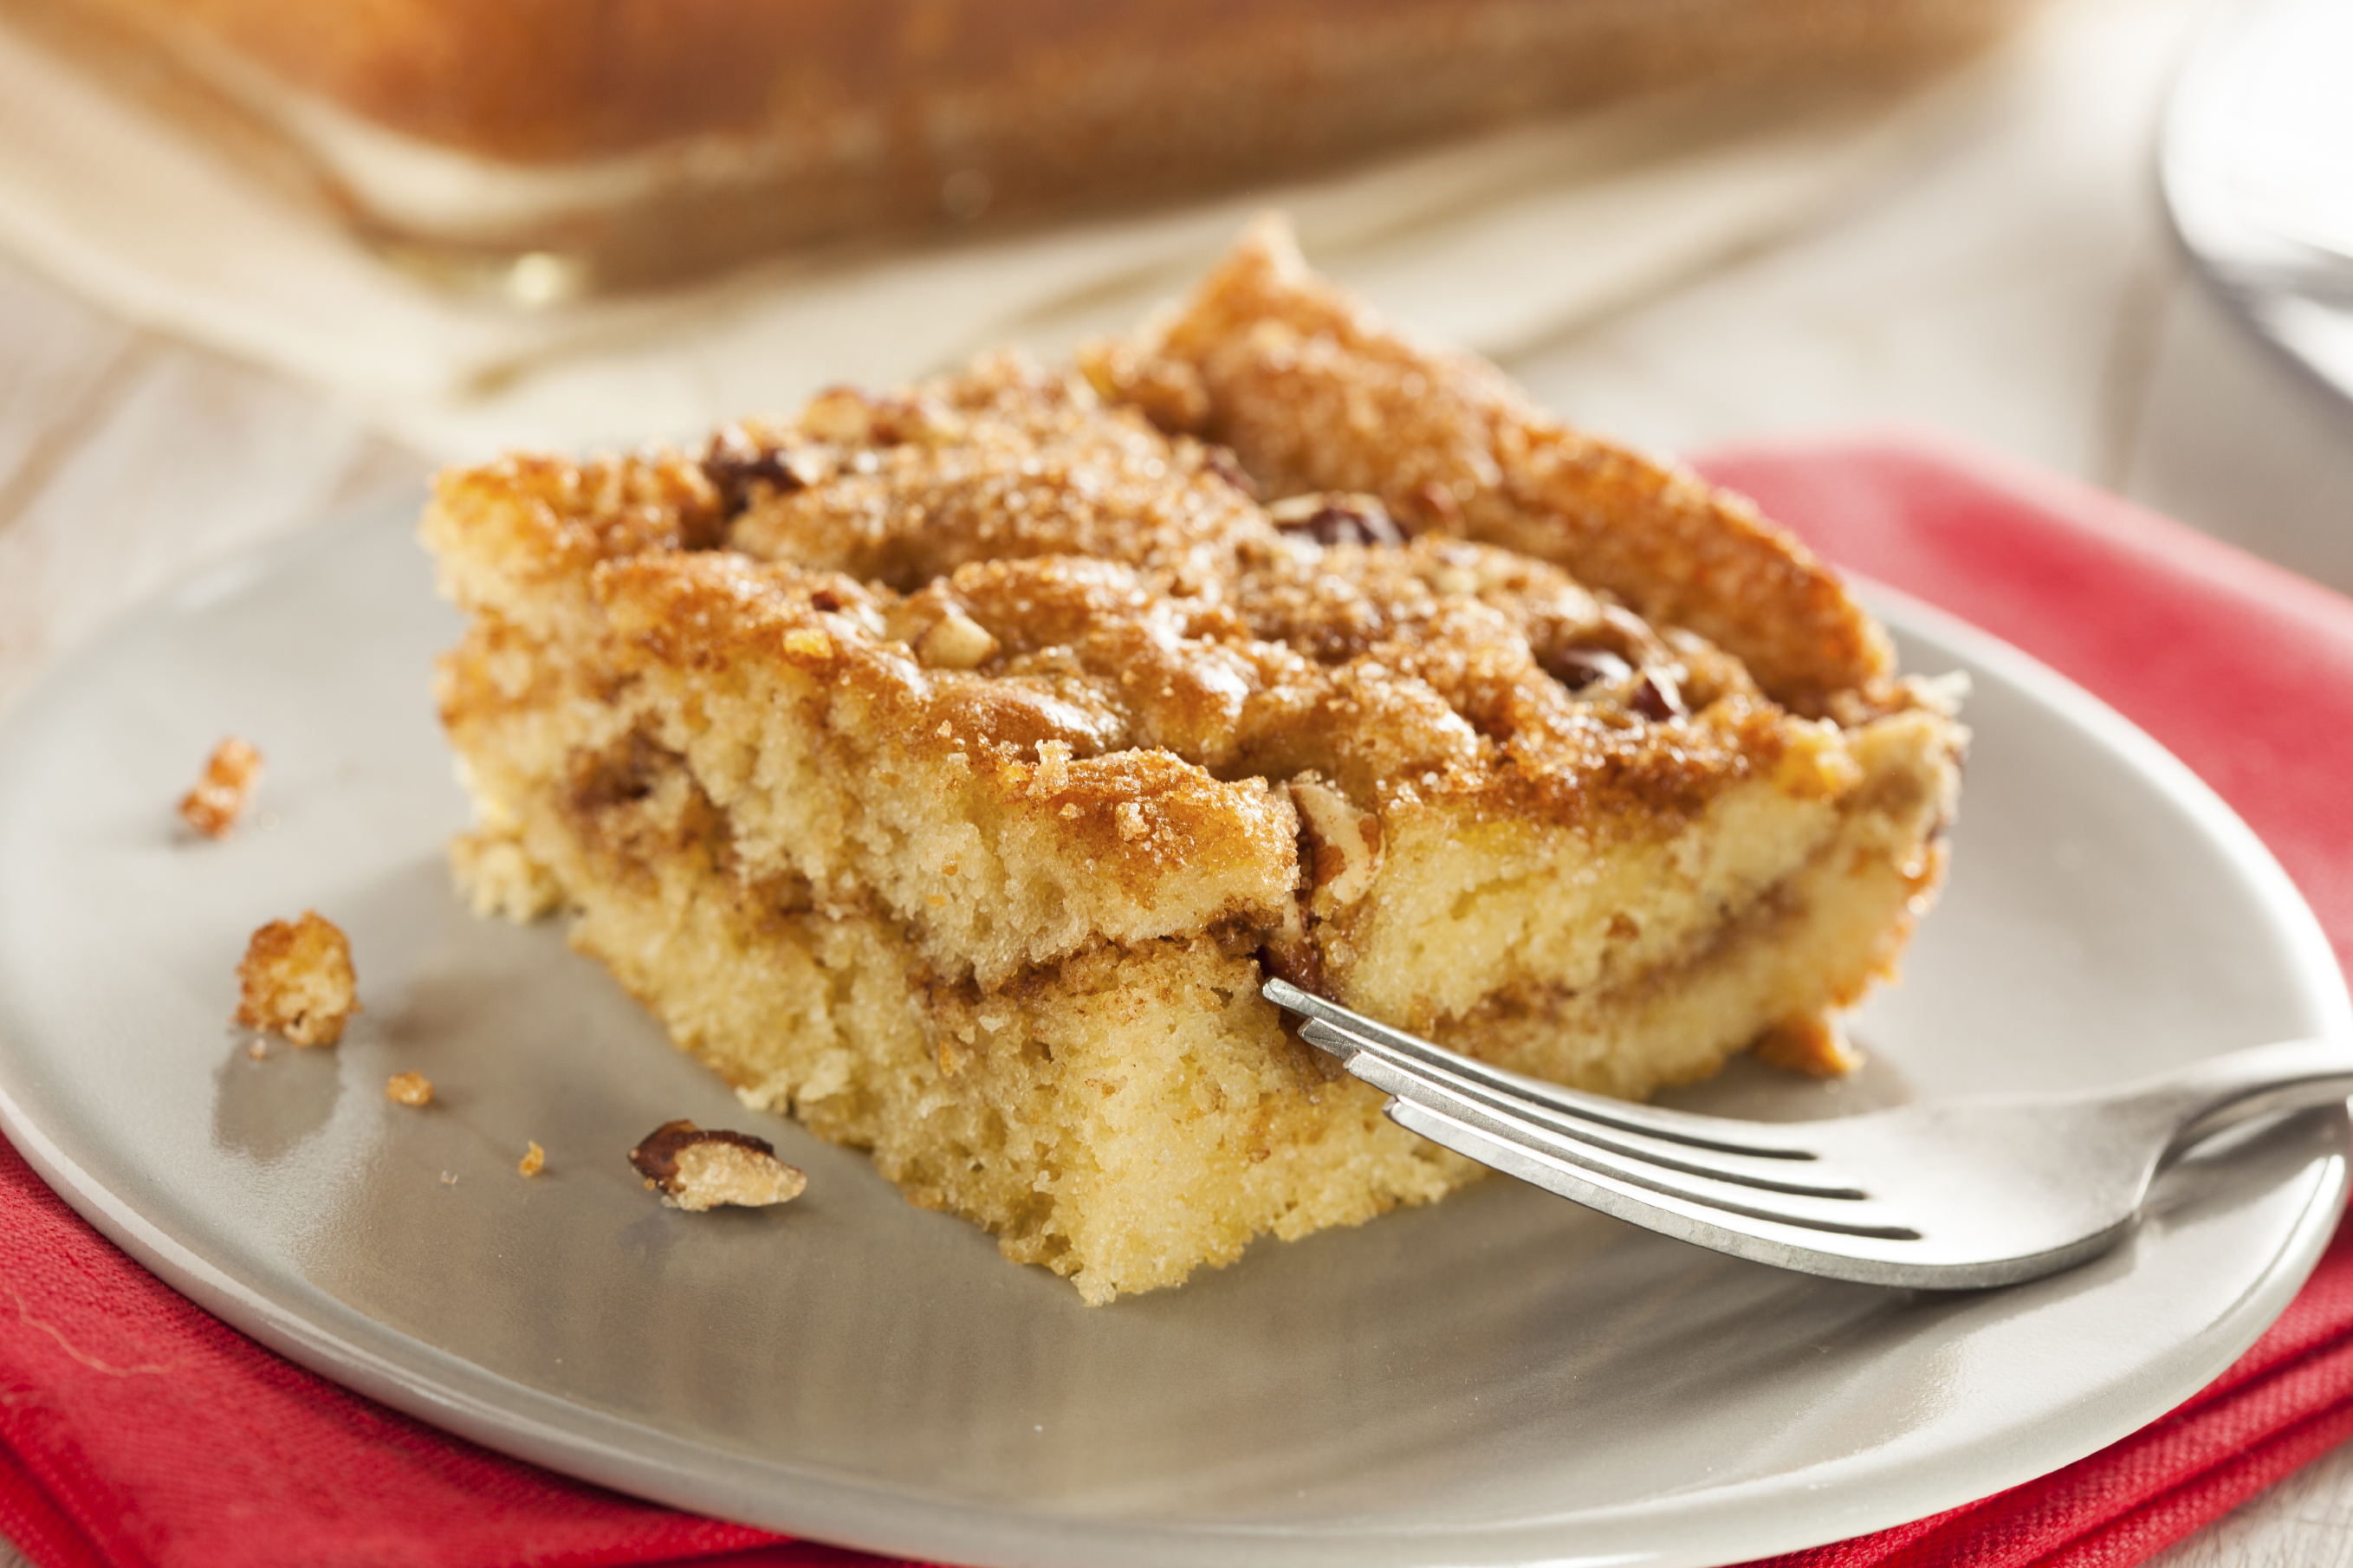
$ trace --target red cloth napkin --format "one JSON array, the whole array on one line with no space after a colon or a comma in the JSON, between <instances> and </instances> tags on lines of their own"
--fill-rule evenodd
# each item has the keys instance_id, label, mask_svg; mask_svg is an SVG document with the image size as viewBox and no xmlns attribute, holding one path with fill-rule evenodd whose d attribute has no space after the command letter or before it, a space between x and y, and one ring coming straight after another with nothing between
<instances>
[{"instance_id":1,"label":"red cloth napkin","mask_svg":"<svg viewBox=\"0 0 2353 1568\"><path fill-rule=\"evenodd\" d=\"M2220 793L2271 847L2316 912L2342 964L2353 973L2353 818L2345 781L2353 775L2353 600L2099 492L1951 444L1909 435L1828 446L1721 451L1702 466L1714 480L1746 492L1831 560L1934 603L2029 651L2105 699L2163 743ZM2353 1436L2353 1223L2347 1224L2284 1315L2233 1368L2168 1416L2055 1474L1927 1521L1771 1560L1770 1568L2121 1568L2142 1561Z\"/></svg>"},{"instance_id":2,"label":"red cloth napkin","mask_svg":"<svg viewBox=\"0 0 2353 1568\"><path fill-rule=\"evenodd\" d=\"M226 1568L311 1563L450 1568L565 1568L693 1562L734 1568L880 1568L882 1560L681 1514L563 1479L434 1431L283 1363L186 1302L88 1229L0 1143L0 1529L42 1568ZM2353 775L2353 603L2197 534L2076 486L1914 437L1719 453L1706 471L1751 493L1831 558L1954 611L2052 663L2137 721L2213 784L2270 844L2319 912L2341 958L2353 955L2353 844L2340 782ZM2353 1434L2353 1228L2348 1228L2279 1323L2226 1375L2167 1418L2056 1474L1928 1521L1773 1560L1773 1568L2112 1568L2139 1561Z\"/></svg>"}]
</instances>

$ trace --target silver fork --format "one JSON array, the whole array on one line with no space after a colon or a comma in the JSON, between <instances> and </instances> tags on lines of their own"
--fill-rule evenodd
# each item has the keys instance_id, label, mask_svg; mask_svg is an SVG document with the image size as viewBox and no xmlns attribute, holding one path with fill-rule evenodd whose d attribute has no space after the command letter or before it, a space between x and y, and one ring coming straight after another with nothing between
<instances>
[{"instance_id":1,"label":"silver fork","mask_svg":"<svg viewBox=\"0 0 2353 1568\"><path fill-rule=\"evenodd\" d=\"M1903 1288L1969 1289L2016 1283L2070 1268L2109 1249L2126 1233L2160 1164L2195 1141L2256 1115L2342 1100L2353 1093L2353 1042L2316 1039L2245 1049L2116 1090L1937 1101L1807 1123L1764 1123L1673 1111L1584 1093L1487 1066L1274 979L1265 997L1307 1018L1301 1034L1358 1078L1392 1095L1386 1112L1398 1124L1488 1165L1631 1223L1751 1260L1836 1279Z\"/></svg>"}]
</instances>

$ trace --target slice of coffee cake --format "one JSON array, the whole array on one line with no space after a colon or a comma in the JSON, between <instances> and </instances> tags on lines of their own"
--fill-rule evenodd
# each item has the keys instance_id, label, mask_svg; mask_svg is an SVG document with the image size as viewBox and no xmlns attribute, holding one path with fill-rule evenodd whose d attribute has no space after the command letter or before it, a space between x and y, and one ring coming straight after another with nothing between
<instances>
[{"instance_id":1,"label":"slice of coffee cake","mask_svg":"<svg viewBox=\"0 0 2353 1568\"><path fill-rule=\"evenodd\" d=\"M1894 679L1881 633L1805 552L1735 497L1546 421L1489 368L1409 344L1304 272L1279 229L1250 236L1180 316L1055 373L1004 354L893 397L830 392L789 420L727 428L700 458L515 458L444 477L423 524L446 590L473 618L439 675L444 716L479 811L454 859L480 910L522 918L566 909L574 936L745 1098L861 1147L913 1201L967 1215L1098 1302L1230 1260L1259 1233L1294 1237L1442 1194L1475 1169L1386 1121L1377 1093L1329 1071L1258 994L1269 972L1512 1068L1624 1095L1703 1076L1751 1044L1799 1064L1837 1065L1827 1017L1887 969L1938 877L1961 731L1925 689Z\"/></svg>"}]
</instances>

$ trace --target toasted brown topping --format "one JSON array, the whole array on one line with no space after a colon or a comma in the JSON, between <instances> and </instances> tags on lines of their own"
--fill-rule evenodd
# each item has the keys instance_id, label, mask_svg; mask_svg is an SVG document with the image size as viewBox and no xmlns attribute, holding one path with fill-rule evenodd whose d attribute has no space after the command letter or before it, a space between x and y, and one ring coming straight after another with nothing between
<instances>
[{"instance_id":1,"label":"toasted brown topping","mask_svg":"<svg viewBox=\"0 0 2353 1568\"><path fill-rule=\"evenodd\" d=\"M393 1075L387 1081L385 1088L386 1098L396 1103L414 1108L422 1108L430 1104L434 1096L434 1089L430 1080L422 1073L411 1070Z\"/></svg>"},{"instance_id":2,"label":"toasted brown topping","mask_svg":"<svg viewBox=\"0 0 2353 1568\"><path fill-rule=\"evenodd\" d=\"M223 740L211 755L196 785L180 801L180 816L197 832L216 839L227 836L245 811L259 778L264 762L260 752L243 740L234 737Z\"/></svg>"},{"instance_id":3,"label":"toasted brown topping","mask_svg":"<svg viewBox=\"0 0 2353 1568\"><path fill-rule=\"evenodd\" d=\"M1208 395L1198 372L1189 364L1155 353L1126 339L1089 344L1081 364L1092 387L1104 397L1115 398L1139 409L1156 427L1172 432L1190 432L1201 428L1211 416ZM1253 497L1258 493L1254 483L1243 488ZM1221 462L1213 466L1221 475L1227 468Z\"/></svg>"},{"instance_id":4,"label":"toasted brown topping","mask_svg":"<svg viewBox=\"0 0 2353 1568\"><path fill-rule=\"evenodd\" d=\"M678 1120L664 1123L629 1152L629 1162L646 1179L647 1187L660 1190L668 1205L699 1212L723 1205L763 1206L788 1201L806 1190L805 1174L777 1159L772 1144L757 1137L726 1130L702 1130L691 1121Z\"/></svg>"},{"instance_id":5,"label":"toasted brown topping","mask_svg":"<svg viewBox=\"0 0 2353 1568\"><path fill-rule=\"evenodd\" d=\"M535 1142L530 1142L517 1166L519 1174L526 1178L536 1176L544 1168L545 1159L543 1149Z\"/></svg>"},{"instance_id":6,"label":"toasted brown topping","mask_svg":"<svg viewBox=\"0 0 2353 1568\"><path fill-rule=\"evenodd\" d=\"M802 421L803 427L815 439L851 446L867 443L875 434L874 408L869 397L853 388L840 387L826 390L805 406Z\"/></svg>"},{"instance_id":7,"label":"toasted brown topping","mask_svg":"<svg viewBox=\"0 0 2353 1568\"><path fill-rule=\"evenodd\" d=\"M1208 277L1182 314L1134 338L1088 345L1082 357L1099 392L1136 406L1165 429L1229 445L1260 483L1275 491L1347 490L1377 494L1409 533L1452 531L1560 564L1588 585L1614 594L1654 623L1689 627L1745 662L1767 694L1810 715L1826 712L1835 693L1884 687L1894 666L1886 639L1826 567L1745 500L1623 447L1574 431L1534 408L1502 374L1480 362L1412 344L1351 297L1310 273L1279 219L1263 222Z\"/></svg>"},{"instance_id":8,"label":"toasted brown topping","mask_svg":"<svg viewBox=\"0 0 2353 1568\"><path fill-rule=\"evenodd\" d=\"M876 396L851 387L835 387L821 394L804 408L801 428L814 439L844 447L892 446L909 442L936 444L955 439L961 432L962 421L938 400L926 396Z\"/></svg>"},{"instance_id":9,"label":"toasted brown topping","mask_svg":"<svg viewBox=\"0 0 2353 1568\"><path fill-rule=\"evenodd\" d=\"M313 911L306 911L297 922L272 921L255 931L237 971L242 993L235 1021L248 1027L275 1030L298 1046L332 1045L339 1039L348 1018L360 1010L348 940L340 929Z\"/></svg>"},{"instance_id":10,"label":"toasted brown topping","mask_svg":"<svg viewBox=\"0 0 2353 1568\"><path fill-rule=\"evenodd\" d=\"M1129 410L1103 407L1082 384L999 354L900 401L938 404L964 425L958 443L844 446L816 437L870 428L875 400L837 394L820 420L745 426L759 448L811 452L828 478L756 500L727 526L723 549L684 552L661 507L705 504L657 458L625 472L512 466L447 477L427 531L466 530L468 560L489 559L512 532L538 580L577 582L580 609L613 631L620 667L772 668L790 676L838 721L887 740L892 764L956 766L1014 810L1052 813L1111 882L1153 899L1170 865L1207 866L1238 841L1285 865L1232 864L1237 912L1268 909L1295 879L1290 802L1261 785L1316 773L1362 807L1386 813L1399 786L1574 821L1629 805L1701 809L1737 753L1769 766L1773 739L1745 669L1699 637L1659 630L1553 565L1437 531L1398 543L1314 543L1295 535L1208 466L1213 448L1156 431ZM1647 735L1674 706L1634 679L1565 680L1560 649L1595 649L1672 678L1690 714L1714 714L1707 734ZM522 626L542 611L486 576L457 585L460 602ZM1367 528L1395 504L1351 500L1318 490L1293 521L1345 512ZM614 511L580 514L579 496L611 494Z\"/></svg>"}]
</instances>

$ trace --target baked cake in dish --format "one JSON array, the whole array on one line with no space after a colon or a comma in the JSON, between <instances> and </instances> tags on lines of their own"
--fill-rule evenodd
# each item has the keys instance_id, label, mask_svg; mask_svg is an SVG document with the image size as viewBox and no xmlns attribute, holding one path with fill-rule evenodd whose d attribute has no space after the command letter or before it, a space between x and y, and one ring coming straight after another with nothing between
<instances>
[{"instance_id":1,"label":"baked cake in dish","mask_svg":"<svg viewBox=\"0 0 2353 1568\"><path fill-rule=\"evenodd\" d=\"M1981 53L2012 30L2034 0L383 0L323 8L314 0L0 0L1 24L86 66L184 142L230 158L412 270L505 286L524 299L577 288L624 289L712 272L781 248L969 222L1081 216L1361 166L1370 158L1650 93L1683 92L1685 106L1658 108L1707 136L1829 95L1877 100Z\"/></svg>"},{"instance_id":2,"label":"baked cake in dish","mask_svg":"<svg viewBox=\"0 0 2353 1568\"><path fill-rule=\"evenodd\" d=\"M700 456L514 457L441 479L422 530L470 630L438 672L443 715L478 812L453 858L478 910L525 920L549 912L747 1101L863 1148L912 1200L987 1226L1008 1257L1069 1275L1088 1301L1175 1283L1268 1232L1289 1238L1440 1196L1478 1169L1385 1121L1381 1098L1295 1040L1259 989L1270 973L1506 1067L1622 1096L1704 1077L1746 1047L1799 1066L1840 1066L1831 1018L1888 969L1939 879L1963 734L1934 689L1895 678L1884 636L1821 564L1742 500L1538 414L1491 367L1414 343L1306 271L1278 224L1249 234L1180 312L1053 370L1006 353L892 396L830 391L790 418L723 429Z\"/></svg>"}]
</instances>

